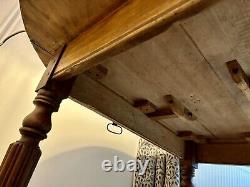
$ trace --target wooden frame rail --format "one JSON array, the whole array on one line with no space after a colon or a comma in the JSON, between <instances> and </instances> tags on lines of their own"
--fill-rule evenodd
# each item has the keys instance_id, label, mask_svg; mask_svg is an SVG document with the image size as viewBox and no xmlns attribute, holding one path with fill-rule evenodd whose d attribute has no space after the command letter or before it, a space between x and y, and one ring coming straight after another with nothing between
<instances>
[{"instance_id":1,"label":"wooden frame rail","mask_svg":"<svg viewBox=\"0 0 250 187\"><path fill-rule=\"evenodd\" d=\"M196 153L195 157L197 163L206 163L221 164L225 164L246 165L250 165L250 144L248 143L235 143L237 144L231 143L220 143L216 144L197 144L196 149Z\"/></svg>"},{"instance_id":2,"label":"wooden frame rail","mask_svg":"<svg viewBox=\"0 0 250 187\"><path fill-rule=\"evenodd\" d=\"M55 72L54 78L64 79L78 74L100 63L103 58L124 50L132 46L157 34L168 25L175 20L186 14L192 9L208 1L202 0L133 0L126 3L115 12L96 24L69 43L61 60Z\"/></svg>"},{"instance_id":3,"label":"wooden frame rail","mask_svg":"<svg viewBox=\"0 0 250 187\"><path fill-rule=\"evenodd\" d=\"M75 82L75 84L71 92L71 98L77 102L98 113L112 120L133 132L138 135L148 140L179 157L183 157L184 151L184 141L178 137L172 132L162 125L152 120L118 95L104 86L92 79L85 75L80 75ZM81 90L85 90L84 92Z\"/></svg>"}]
</instances>

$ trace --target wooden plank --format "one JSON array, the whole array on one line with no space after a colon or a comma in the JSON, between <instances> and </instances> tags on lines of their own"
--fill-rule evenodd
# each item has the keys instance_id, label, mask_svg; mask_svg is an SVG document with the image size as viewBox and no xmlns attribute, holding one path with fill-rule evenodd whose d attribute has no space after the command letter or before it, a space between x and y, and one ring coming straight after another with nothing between
<instances>
[{"instance_id":1,"label":"wooden plank","mask_svg":"<svg viewBox=\"0 0 250 187\"><path fill-rule=\"evenodd\" d=\"M119 124L135 133L165 149L178 156L183 156L184 145L183 141L173 133L165 127L158 123L153 121L143 114L143 113L136 109L130 104L119 96L97 82L91 79L85 75L80 75L77 79L71 93L71 96L73 100L89 108Z\"/></svg>"},{"instance_id":2,"label":"wooden plank","mask_svg":"<svg viewBox=\"0 0 250 187\"><path fill-rule=\"evenodd\" d=\"M109 71L108 75L100 81L106 86L130 102L138 98L147 98L159 108L164 108L166 104L163 96L170 94L174 96L197 116L197 120L193 121L183 121L172 118L159 121L167 126L167 127L175 132L182 131L191 131L196 134L200 135L224 138L229 137L238 136L243 132L250 130L250 126L248 121L226 87L196 46L179 24L175 23L169 29L155 37L143 43L120 54L108 59L103 63ZM224 66L225 70L228 74L226 66Z\"/></svg>"},{"instance_id":3,"label":"wooden plank","mask_svg":"<svg viewBox=\"0 0 250 187\"><path fill-rule=\"evenodd\" d=\"M207 2L204 0L131 0L113 14L92 27L83 33L71 42L69 44L55 72L54 78L66 78L80 73L99 63L105 56L113 54L126 48L126 44L130 46L133 45L131 40L134 40L140 36L144 36L139 40L144 40L149 36L145 34L153 35L157 33L152 29L157 29L161 26L169 23L183 15L186 11L198 6L202 2ZM139 41L133 41L137 43Z\"/></svg>"},{"instance_id":4,"label":"wooden plank","mask_svg":"<svg viewBox=\"0 0 250 187\"><path fill-rule=\"evenodd\" d=\"M55 0L51 1L39 0L20 0L20 6L23 20L27 33L43 63L47 65L51 56L53 56L57 49L72 40L82 32L101 20L106 16L114 11L123 4L127 2L127 0L76 0L73 1L69 0Z\"/></svg>"},{"instance_id":5,"label":"wooden plank","mask_svg":"<svg viewBox=\"0 0 250 187\"><path fill-rule=\"evenodd\" d=\"M198 144L196 148L196 162L201 163L226 164L247 165L250 165L250 144L244 143L246 144L226 144L220 143L222 144Z\"/></svg>"}]
</instances>

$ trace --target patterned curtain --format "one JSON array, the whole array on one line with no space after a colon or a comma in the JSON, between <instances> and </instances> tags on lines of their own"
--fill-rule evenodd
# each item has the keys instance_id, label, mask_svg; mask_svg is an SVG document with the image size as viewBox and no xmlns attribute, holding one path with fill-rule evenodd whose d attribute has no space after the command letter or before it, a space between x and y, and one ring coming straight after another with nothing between
<instances>
[{"instance_id":1,"label":"patterned curtain","mask_svg":"<svg viewBox=\"0 0 250 187\"><path fill-rule=\"evenodd\" d=\"M150 160L149 161L146 171L143 175L139 175L139 171L135 172L134 178L133 187L179 187L180 185L179 161L178 157L176 157L158 147L143 139L140 139L139 144L137 155L137 160L141 160L144 164L146 160Z\"/></svg>"}]
</instances>

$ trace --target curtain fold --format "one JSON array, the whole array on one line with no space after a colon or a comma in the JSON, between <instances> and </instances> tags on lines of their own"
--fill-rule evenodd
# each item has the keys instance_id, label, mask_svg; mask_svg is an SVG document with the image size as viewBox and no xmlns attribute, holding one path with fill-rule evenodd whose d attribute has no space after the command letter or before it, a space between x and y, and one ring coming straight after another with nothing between
<instances>
[{"instance_id":1,"label":"curtain fold","mask_svg":"<svg viewBox=\"0 0 250 187\"><path fill-rule=\"evenodd\" d=\"M137 161L139 161L140 160L144 165L147 159L148 161L148 165L144 174L140 176L139 167L140 166L136 167L138 168L137 172L135 172L134 178L133 187L179 187L180 185L179 159L173 155L165 151L158 147L143 139L140 139L137 154Z\"/></svg>"}]
</instances>

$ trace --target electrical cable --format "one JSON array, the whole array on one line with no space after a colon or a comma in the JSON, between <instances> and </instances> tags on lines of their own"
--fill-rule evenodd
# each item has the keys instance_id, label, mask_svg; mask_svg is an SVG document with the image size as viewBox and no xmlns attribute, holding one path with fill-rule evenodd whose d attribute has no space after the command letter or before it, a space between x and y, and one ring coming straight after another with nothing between
<instances>
[{"instance_id":1,"label":"electrical cable","mask_svg":"<svg viewBox=\"0 0 250 187\"><path fill-rule=\"evenodd\" d=\"M18 35L18 34L26 32L25 30L21 30L21 31L16 32L10 35L3 40L0 44L0 46L1 46L10 39L16 35Z\"/></svg>"}]
</instances>

